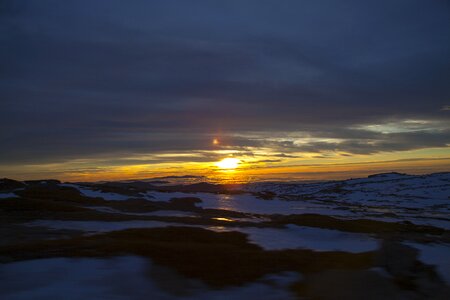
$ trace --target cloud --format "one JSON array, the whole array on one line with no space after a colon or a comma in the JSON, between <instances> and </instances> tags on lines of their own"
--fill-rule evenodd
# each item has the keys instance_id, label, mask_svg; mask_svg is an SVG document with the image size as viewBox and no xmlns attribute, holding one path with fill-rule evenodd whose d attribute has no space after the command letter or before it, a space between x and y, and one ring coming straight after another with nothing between
<instances>
[{"instance_id":1,"label":"cloud","mask_svg":"<svg viewBox=\"0 0 450 300\"><path fill-rule=\"evenodd\" d=\"M117 1L72 1L62 4L58 1L38 1L4 1L0 23L1 42L0 91L1 162L5 164L36 163L84 158L105 158L118 159L159 153L211 151L210 138L220 132L226 147L252 156L257 148L269 148L280 157L295 158L298 152L322 153L329 151L362 154L447 146L448 131L441 130L448 120L446 113L450 90L448 83L450 64L448 59L450 30L449 5L443 1L426 2L420 1L327 1L319 3L308 1L227 1L223 3L174 1L136 1L131 4ZM363 127L372 124L397 124L405 120L429 120L440 124L437 131L386 134ZM292 137L310 140L298 145ZM205 154L193 160L216 159ZM181 158L151 159L147 163Z\"/></svg>"}]
</instances>

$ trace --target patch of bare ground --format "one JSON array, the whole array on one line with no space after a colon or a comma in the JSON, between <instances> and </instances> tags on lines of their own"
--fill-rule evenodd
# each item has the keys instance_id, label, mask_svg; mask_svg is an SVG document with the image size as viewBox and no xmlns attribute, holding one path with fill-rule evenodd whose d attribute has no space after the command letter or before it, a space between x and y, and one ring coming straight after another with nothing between
<instances>
[{"instance_id":1,"label":"patch of bare ground","mask_svg":"<svg viewBox=\"0 0 450 300\"><path fill-rule=\"evenodd\" d=\"M445 229L426 225L419 225L408 222L385 222L376 220L362 219L340 219L330 216L314 214L303 214L299 215L271 215L272 221L270 222L273 226L291 224L337 230L349 232L373 234L381 238L391 238L416 240L421 242L434 241L450 242L450 231Z\"/></svg>"},{"instance_id":2,"label":"patch of bare ground","mask_svg":"<svg viewBox=\"0 0 450 300\"><path fill-rule=\"evenodd\" d=\"M417 259L418 251L413 248L394 241L385 240L375 255L374 265L378 269L364 270L326 270L314 273L292 286L298 295L308 299L447 299L450 295L450 289L437 275L433 267L422 263Z\"/></svg>"},{"instance_id":3,"label":"patch of bare ground","mask_svg":"<svg viewBox=\"0 0 450 300\"><path fill-rule=\"evenodd\" d=\"M16 192L20 198L9 198L0 200L0 216L9 223L26 222L39 219L44 220L109 221L121 221L140 220L159 221L190 225L232 226L275 227L281 228L288 224L338 230L347 232L364 233L374 235L380 238L396 238L400 240L414 240L420 242L450 242L450 234L448 230L431 226L417 225L410 222L385 222L377 220L359 219L341 219L329 216L316 214L287 215L276 215L264 216L272 220L258 223L247 221L263 216L258 215L218 209L203 209L195 205L202 200L194 197L175 198L167 202L132 199L121 201L108 201L101 198L94 198L81 195L77 189L56 185L38 185ZM159 210L174 210L192 212L194 216L166 216L134 215L126 214L127 212L138 213L158 211ZM94 210L98 206L112 208L118 212L106 212ZM225 218L235 218L234 222L228 222Z\"/></svg>"},{"instance_id":4,"label":"patch of bare ground","mask_svg":"<svg viewBox=\"0 0 450 300\"><path fill-rule=\"evenodd\" d=\"M385 242L379 251L360 253L351 253L335 251L321 252L306 249L267 251L256 245L249 243L245 234L237 232L215 232L199 228L183 227L165 227L167 228L131 229L90 236L79 236L68 239L26 242L14 245L0 247L0 256L6 261L16 261L32 259L58 257L110 257L130 254L150 258L155 264L172 269L185 278L198 279L213 288L221 288L253 282L268 274L290 271L301 273L303 278L293 285L292 289L300 298L317 299L444 299L448 292L448 288L439 278L432 267L423 264L417 260L417 252L406 246L393 242ZM378 272L372 270L376 266L388 275L382 275Z\"/></svg>"},{"instance_id":5,"label":"patch of bare ground","mask_svg":"<svg viewBox=\"0 0 450 300\"><path fill-rule=\"evenodd\" d=\"M97 221L115 221L146 220L172 222L194 225L212 225L251 226L253 222L227 222L216 218L253 218L252 214L216 209L203 209L194 205L202 200L193 197L181 198L175 198L167 202L138 199L132 199L120 201L108 201L101 198L85 197L76 188L54 185L37 185L16 192L18 197L3 199L0 203L0 216L9 222L25 222L39 219L62 220ZM158 211L159 210L166 210L187 211L195 213L196 218L190 217L169 217L161 216L129 215L120 212L142 213ZM93 207L106 207L114 209L118 213L96 211Z\"/></svg>"},{"instance_id":6,"label":"patch of bare ground","mask_svg":"<svg viewBox=\"0 0 450 300\"><path fill-rule=\"evenodd\" d=\"M249 243L245 234L234 232L227 232L219 233L199 228L181 227L166 227L168 228L131 229L90 236L76 237L71 239L39 241L0 247L0 255L14 261L30 259L57 257L104 257L128 254L132 254L151 258L157 264L173 268L186 277L199 279L213 287L221 287L231 285L238 285L248 282L254 281L267 274L285 271L297 271L304 274L329 269L366 269L372 265L374 257L374 252L359 253L331 252L318 252L310 250L296 250L266 251L256 245Z\"/></svg>"},{"instance_id":7,"label":"patch of bare ground","mask_svg":"<svg viewBox=\"0 0 450 300\"><path fill-rule=\"evenodd\" d=\"M44 227L40 227L34 226L32 227L19 224L5 222L1 222L0 225L0 246L2 246L31 241L43 240L48 239L59 239L71 237L78 235L82 235L84 232L76 230L51 229Z\"/></svg>"}]
</instances>

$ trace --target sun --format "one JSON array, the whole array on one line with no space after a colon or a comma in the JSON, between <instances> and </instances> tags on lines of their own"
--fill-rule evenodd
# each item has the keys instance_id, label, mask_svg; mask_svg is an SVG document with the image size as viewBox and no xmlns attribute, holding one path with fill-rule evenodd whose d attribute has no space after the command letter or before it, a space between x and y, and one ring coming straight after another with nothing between
<instances>
[{"instance_id":1,"label":"sun","mask_svg":"<svg viewBox=\"0 0 450 300\"><path fill-rule=\"evenodd\" d=\"M226 170L236 169L239 165L241 161L239 159L235 158L224 158L224 159L214 164L221 169L228 169Z\"/></svg>"}]
</instances>

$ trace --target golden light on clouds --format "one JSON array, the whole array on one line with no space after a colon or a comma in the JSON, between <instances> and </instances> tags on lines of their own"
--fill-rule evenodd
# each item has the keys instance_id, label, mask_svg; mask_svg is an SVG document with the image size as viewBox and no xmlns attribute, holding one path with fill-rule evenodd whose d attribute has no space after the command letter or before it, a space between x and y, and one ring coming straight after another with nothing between
<instances>
[{"instance_id":1,"label":"golden light on clouds","mask_svg":"<svg viewBox=\"0 0 450 300\"><path fill-rule=\"evenodd\" d=\"M218 145L219 144L219 140L216 138L214 138L212 143L214 144L212 145Z\"/></svg>"},{"instance_id":2,"label":"golden light on clouds","mask_svg":"<svg viewBox=\"0 0 450 300\"><path fill-rule=\"evenodd\" d=\"M437 148L395 152L386 152L367 155L341 155L337 153L306 153L290 153L286 156L280 155L278 151L267 148L253 148L250 157L238 149L217 147L220 149L192 152L163 152L155 154L128 156L117 163L104 158L77 159L59 163L22 165L20 169L14 166L3 166L5 173L12 177L25 180L29 179L56 178L66 181L86 181L140 179L169 176L190 175L204 176L215 182L228 183L245 182L255 180L321 180L354 178L382 172L394 171L415 174L420 174L444 171L449 170L450 162L448 148Z\"/></svg>"}]
</instances>

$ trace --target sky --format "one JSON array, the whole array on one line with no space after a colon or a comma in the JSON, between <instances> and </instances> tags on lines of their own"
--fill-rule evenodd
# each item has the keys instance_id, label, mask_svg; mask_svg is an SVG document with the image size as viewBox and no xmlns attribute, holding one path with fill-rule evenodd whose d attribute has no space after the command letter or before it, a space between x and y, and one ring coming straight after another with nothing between
<instances>
[{"instance_id":1,"label":"sky","mask_svg":"<svg viewBox=\"0 0 450 300\"><path fill-rule=\"evenodd\" d=\"M380 172L397 171L417 174L450 170L450 2L446 0L226 0L164 0L158 1L136 0L0 0L0 176L20 179L53 178L82 181L137 178L192 174L220 180L311 180L355 177ZM216 163L226 158L235 158L239 167L226 170Z\"/></svg>"}]
</instances>

